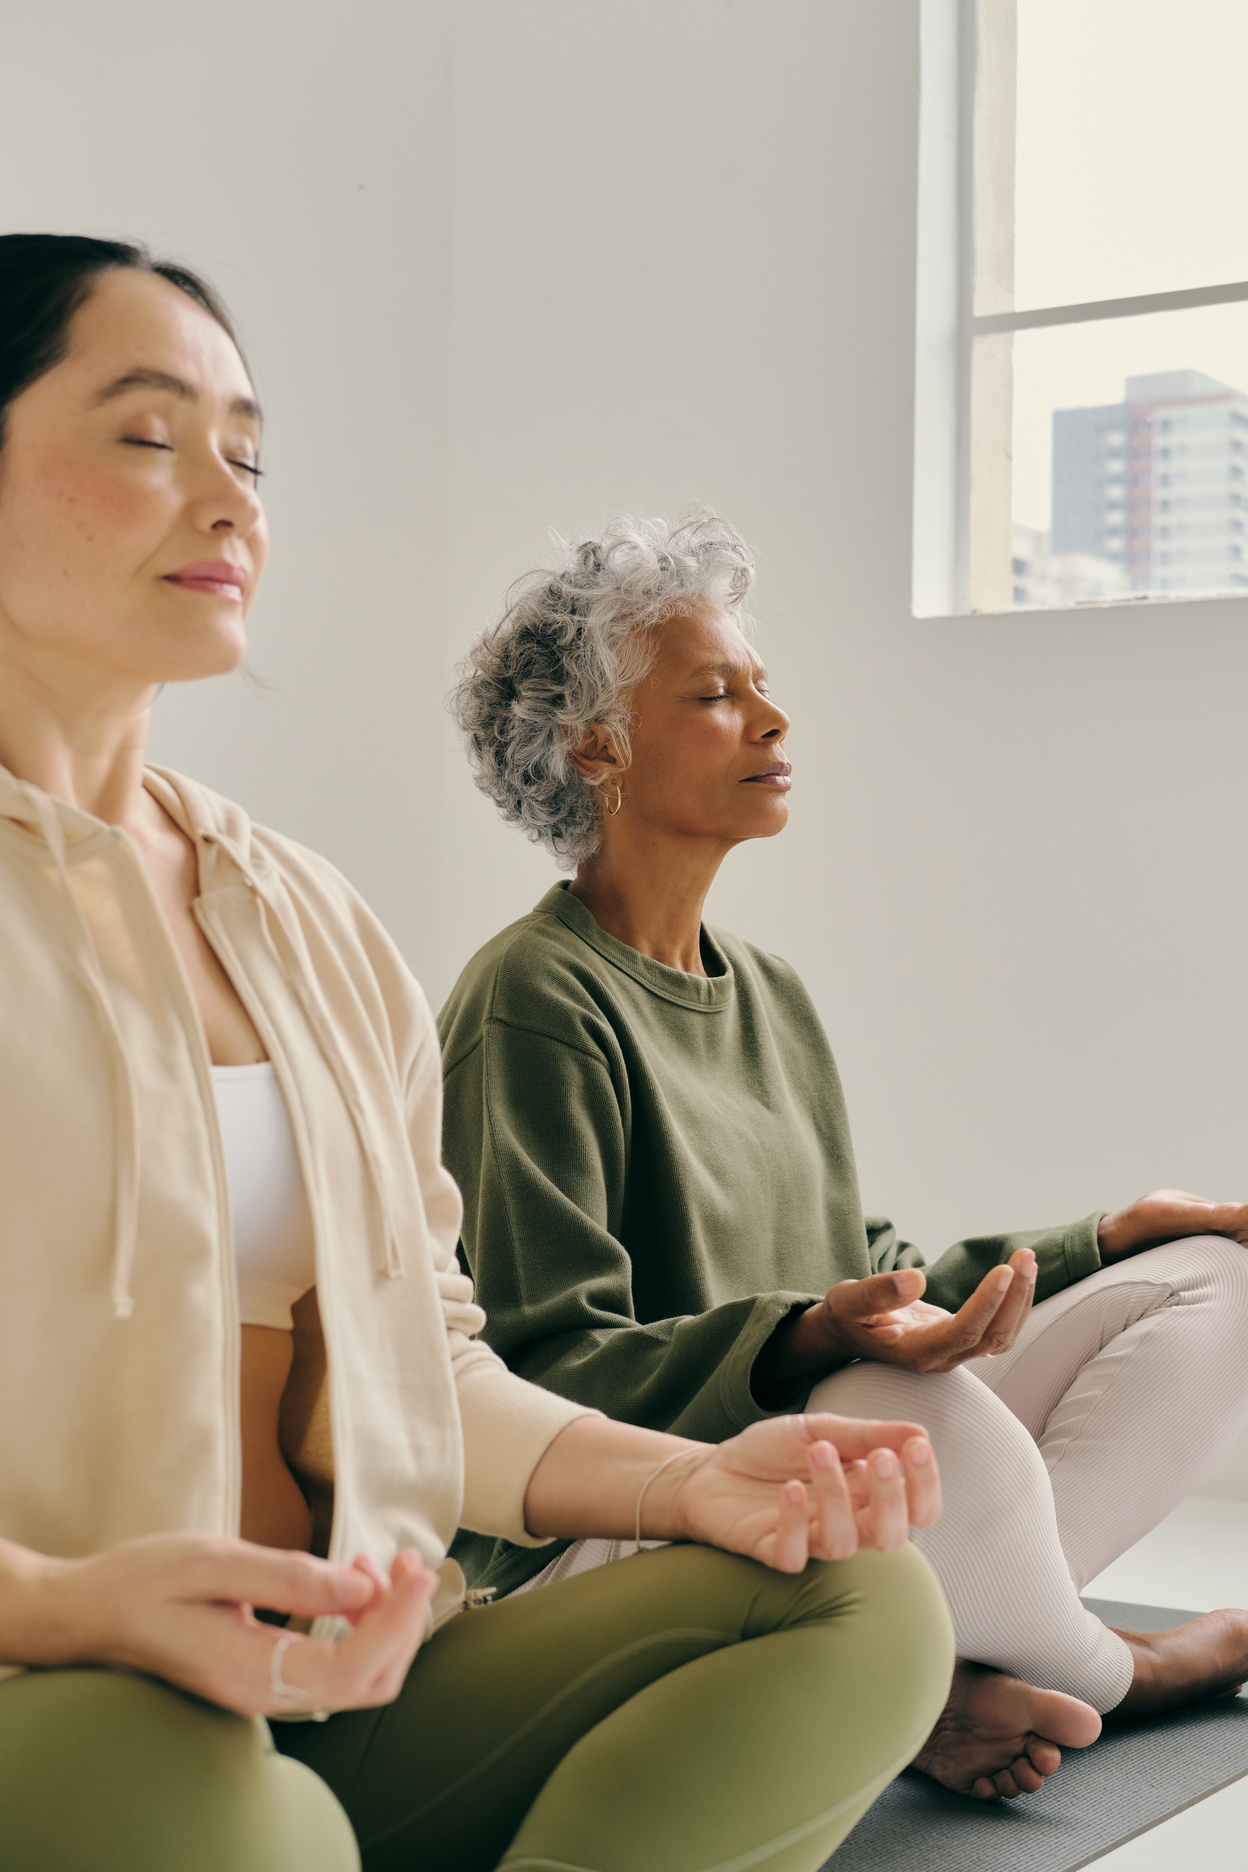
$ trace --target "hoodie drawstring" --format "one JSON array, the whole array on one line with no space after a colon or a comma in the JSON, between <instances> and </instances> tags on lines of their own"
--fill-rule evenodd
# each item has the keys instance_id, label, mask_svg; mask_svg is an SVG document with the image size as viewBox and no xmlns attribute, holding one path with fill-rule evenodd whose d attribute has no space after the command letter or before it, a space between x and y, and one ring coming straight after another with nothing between
<instances>
[{"instance_id":1,"label":"hoodie drawstring","mask_svg":"<svg viewBox=\"0 0 1248 1872\"><path fill-rule=\"evenodd\" d=\"M137 1093L128 1053L114 1012L91 928L70 882L63 829L52 801L32 787L21 787L52 856L80 941L83 974L108 1043L114 1088L114 1110L119 1133L114 1168L114 1203L111 1296L114 1315L119 1319L129 1319L135 1310L131 1284L137 1241L138 1197L140 1174L140 1140Z\"/></svg>"}]
</instances>

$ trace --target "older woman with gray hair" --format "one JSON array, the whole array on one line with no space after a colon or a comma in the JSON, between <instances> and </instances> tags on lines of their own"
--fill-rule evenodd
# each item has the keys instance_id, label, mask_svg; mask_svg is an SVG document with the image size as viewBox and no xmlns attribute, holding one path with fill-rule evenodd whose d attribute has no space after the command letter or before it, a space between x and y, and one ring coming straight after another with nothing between
<instances>
[{"instance_id":1,"label":"older woman with gray hair","mask_svg":"<svg viewBox=\"0 0 1248 1872\"><path fill-rule=\"evenodd\" d=\"M788 725L746 631L754 556L727 521L700 509L675 524L618 518L514 586L504 617L472 649L453 700L477 784L572 875L471 959L442 1012L446 1159L465 1196L462 1249L489 1317L485 1336L519 1374L619 1419L716 1441L773 1412L812 1409L920 1420L929 1428L945 1480L945 1517L915 1534L950 1600L961 1660L947 1707L917 1763L946 1785L988 1799L1035 1791L1060 1762L1060 1745L1086 1746L1106 1715L1136 1717L1221 1693L1248 1678L1248 1613L1222 1611L1161 1635L1111 1631L1080 1603L1079 1589L1168 1512L1230 1441L1248 1409L1243 1333L1248 1321L1248 1210L1168 1191L1061 1227L961 1241L931 1265L883 1219L863 1218L840 1082L816 1010L792 968L701 919L705 897L725 856L742 841L781 833L788 817ZM622 1543L582 1539L558 1556L463 1536L457 1550L476 1584L521 1591L618 1557Z\"/></svg>"}]
</instances>

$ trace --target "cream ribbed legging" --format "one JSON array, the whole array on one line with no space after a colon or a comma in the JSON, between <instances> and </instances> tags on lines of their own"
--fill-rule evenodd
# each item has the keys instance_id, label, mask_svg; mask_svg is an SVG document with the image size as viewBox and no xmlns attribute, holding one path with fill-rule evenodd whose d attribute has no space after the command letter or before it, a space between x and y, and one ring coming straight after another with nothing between
<instances>
[{"instance_id":1,"label":"cream ribbed legging","mask_svg":"<svg viewBox=\"0 0 1248 1872\"><path fill-rule=\"evenodd\" d=\"M941 1468L945 1507L937 1526L912 1535L937 1574L951 1610L959 1655L1084 1699L1103 1714L1116 1706L1130 1686L1133 1666L1127 1645L1080 1604L1081 1588L1171 1511L1229 1445L1248 1413L1248 1250L1222 1237L1194 1237L1153 1248L1093 1274L1036 1306L1012 1351L944 1374L912 1374L869 1360L851 1364L814 1386L806 1408L853 1416L918 1420L928 1428ZM562 1577L631 1550L631 1543L579 1542L547 1570Z\"/></svg>"}]
</instances>

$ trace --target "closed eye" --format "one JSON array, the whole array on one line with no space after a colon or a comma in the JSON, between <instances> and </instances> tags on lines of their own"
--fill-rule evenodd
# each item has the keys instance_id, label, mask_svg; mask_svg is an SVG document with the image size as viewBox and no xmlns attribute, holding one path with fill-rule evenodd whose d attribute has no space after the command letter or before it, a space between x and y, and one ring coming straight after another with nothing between
<instances>
[{"instance_id":1,"label":"closed eye","mask_svg":"<svg viewBox=\"0 0 1248 1872\"><path fill-rule=\"evenodd\" d=\"M123 437L122 440L126 445L172 452L172 445L149 439L133 437ZM264 472L257 464L233 458L226 458L229 464L249 474L257 481L261 478Z\"/></svg>"}]
</instances>

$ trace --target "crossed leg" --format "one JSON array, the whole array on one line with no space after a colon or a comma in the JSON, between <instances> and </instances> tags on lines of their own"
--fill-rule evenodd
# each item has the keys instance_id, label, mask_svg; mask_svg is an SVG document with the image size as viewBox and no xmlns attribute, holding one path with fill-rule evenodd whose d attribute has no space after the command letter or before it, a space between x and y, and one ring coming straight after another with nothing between
<instances>
[{"instance_id":1,"label":"crossed leg","mask_svg":"<svg viewBox=\"0 0 1248 1872\"><path fill-rule=\"evenodd\" d=\"M1093 1738L1071 1697L1099 1712L1155 1710L1227 1689L1248 1669L1248 1614L1223 1612L1154 1639L1108 1631L1077 1597L1085 1583L1165 1516L1227 1447L1248 1413L1248 1251L1221 1237L1198 1237L1148 1250L1093 1275L1038 1305L1012 1351L944 1375L910 1374L870 1361L849 1366L816 1385L807 1408L883 1417L910 1416L927 1425L941 1465L946 1506L940 1523L913 1536L939 1577L952 1613L962 1670L925 1765L944 1782L983 1794L1028 1790L1058 1763L1034 1738L1077 1745Z\"/></svg>"}]
</instances>

